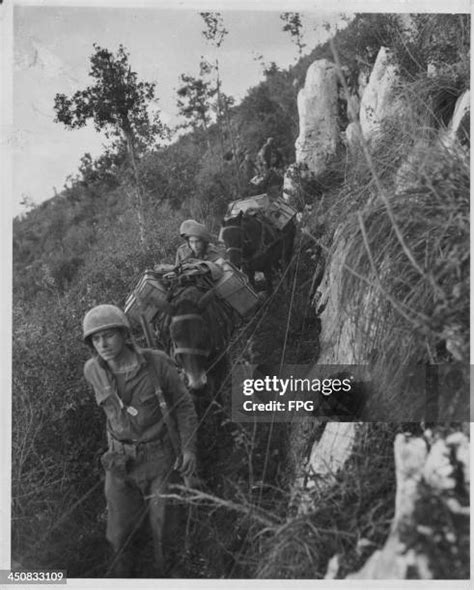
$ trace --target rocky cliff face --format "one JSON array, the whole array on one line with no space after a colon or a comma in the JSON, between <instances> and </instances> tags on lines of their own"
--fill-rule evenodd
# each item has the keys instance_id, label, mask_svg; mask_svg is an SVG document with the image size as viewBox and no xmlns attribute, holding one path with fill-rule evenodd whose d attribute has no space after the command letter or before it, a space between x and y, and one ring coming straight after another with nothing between
<instances>
[{"instance_id":1,"label":"rocky cliff face","mask_svg":"<svg viewBox=\"0 0 474 590\"><path fill-rule=\"evenodd\" d=\"M317 177L323 174L336 153L340 139L338 123L338 87L336 70L333 64L327 60L318 60L311 65L307 71L305 85L298 95L298 106L300 125L300 134L295 143L296 155L296 162L307 169Z\"/></svg>"},{"instance_id":2,"label":"rocky cliff face","mask_svg":"<svg viewBox=\"0 0 474 590\"><path fill-rule=\"evenodd\" d=\"M378 132L383 121L387 119L395 112L403 107L398 91L400 79L399 69L390 50L386 48L381 48L378 55L361 100L359 117L362 132L366 141L370 141Z\"/></svg>"},{"instance_id":3,"label":"rocky cliff face","mask_svg":"<svg viewBox=\"0 0 474 590\"><path fill-rule=\"evenodd\" d=\"M455 551L453 537L457 534L455 525L440 533L435 524L423 524L420 512L422 502L434 502L440 511L460 520L460 534L468 535L469 508L466 504L469 493L469 443L466 435L460 432L443 438L434 437L429 429L423 436L412 438L399 434L394 442L397 482L396 506L391 532L382 550L376 552L359 572L348 577L357 578L434 578L437 574L436 557L431 549L434 535L448 535L447 552ZM369 362L371 325L385 310L381 302L383 296L375 278L366 286L358 307L342 302L342 276L351 244L344 232L344 219L334 233L330 251L326 259L325 272L314 301L321 323L319 364L364 364ZM305 85L298 98L300 118L300 134L296 143L296 166L309 171L316 178L325 172L330 161L336 153L340 135L337 107L338 86L336 69L327 59L313 63L309 68ZM363 141L367 147L376 139L383 122L404 111L404 104L399 91L400 80L399 69L390 51L382 47L362 95L358 112L354 112L344 138L349 150L359 150ZM365 432L365 425L359 422L343 423L328 423L308 455L304 471L295 483L295 495L298 499L300 513L311 512L321 490L334 484L337 474L349 459L358 439ZM439 143L451 150L466 149L469 135L469 91L458 98L451 123L439 132ZM396 182L396 195L417 186L417 168L426 143L419 141L402 162ZM445 345L456 360L465 360L465 349L454 324ZM327 578L335 577L339 566L331 563ZM294 194L295 186L287 179L287 195ZM353 100L351 110L357 110L358 102ZM391 272L389 267L379 272Z\"/></svg>"}]
</instances>

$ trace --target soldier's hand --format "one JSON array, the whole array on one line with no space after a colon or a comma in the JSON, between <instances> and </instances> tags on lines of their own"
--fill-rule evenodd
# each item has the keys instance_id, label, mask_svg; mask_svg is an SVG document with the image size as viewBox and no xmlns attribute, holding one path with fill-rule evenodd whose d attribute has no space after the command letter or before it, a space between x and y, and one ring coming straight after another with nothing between
<instances>
[{"instance_id":1,"label":"soldier's hand","mask_svg":"<svg viewBox=\"0 0 474 590\"><path fill-rule=\"evenodd\" d=\"M194 472L196 468L196 458L195 454L191 451L185 450L182 455L182 461L180 471L183 476L191 476Z\"/></svg>"}]
</instances>

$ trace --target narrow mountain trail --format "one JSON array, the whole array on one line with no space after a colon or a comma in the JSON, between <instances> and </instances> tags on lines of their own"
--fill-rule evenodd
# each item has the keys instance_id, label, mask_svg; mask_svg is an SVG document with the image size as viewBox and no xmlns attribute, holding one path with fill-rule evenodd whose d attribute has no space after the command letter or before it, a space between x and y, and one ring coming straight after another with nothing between
<instances>
[{"instance_id":1,"label":"narrow mountain trail","mask_svg":"<svg viewBox=\"0 0 474 590\"><path fill-rule=\"evenodd\" d=\"M211 405L201 422L198 439L201 485L187 505L186 549L178 560L176 569L182 577L217 578L253 577L258 556L251 555L253 514L260 509L272 510L274 505L286 501L288 479L289 423L232 423L232 372L239 363L279 365L285 362L296 364L313 363L317 360L319 324L310 303L311 276L313 264L308 255L301 255L301 241L287 274L278 284L273 294L262 299L261 305L250 320L242 323L235 332L229 347L229 365L227 374L218 387L223 399L223 407Z\"/></svg>"}]
</instances>

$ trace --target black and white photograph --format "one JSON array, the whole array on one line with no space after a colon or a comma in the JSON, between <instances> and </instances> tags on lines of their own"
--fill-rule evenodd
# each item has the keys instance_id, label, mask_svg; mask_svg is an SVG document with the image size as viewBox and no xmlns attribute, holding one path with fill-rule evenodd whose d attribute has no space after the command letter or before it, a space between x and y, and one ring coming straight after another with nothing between
<instances>
[{"instance_id":1,"label":"black and white photograph","mask_svg":"<svg viewBox=\"0 0 474 590\"><path fill-rule=\"evenodd\" d=\"M469 0L394 2L224 1L118 1L5 0L0 4L3 222L2 379L4 390L1 503L2 529L0 584L15 586L68 584L78 587L185 587L200 579L212 584L282 583L386 587L406 583L411 587L443 580L452 588L466 588L471 578L470 489L470 155L471 6Z\"/></svg>"}]
</instances>

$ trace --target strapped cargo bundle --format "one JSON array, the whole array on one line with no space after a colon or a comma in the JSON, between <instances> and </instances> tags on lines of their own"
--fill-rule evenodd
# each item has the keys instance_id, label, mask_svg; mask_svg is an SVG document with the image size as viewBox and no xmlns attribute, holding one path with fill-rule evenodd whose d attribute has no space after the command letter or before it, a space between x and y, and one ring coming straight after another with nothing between
<instances>
[{"instance_id":1,"label":"strapped cargo bundle","mask_svg":"<svg viewBox=\"0 0 474 590\"><path fill-rule=\"evenodd\" d=\"M127 298L125 306L125 312L129 318L140 323L142 312L147 322L151 322L158 313L165 310L168 304L167 300L168 292L168 283L161 274L148 270L143 273L136 286Z\"/></svg>"},{"instance_id":2,"label":"strapped cargo bundle","mask_svg":"<svg viewBox=\"0 0 474 590\"><path fill-rule=\"evenodd\" d=\"M169 295L171 286L177 281L184 280L191 282L204 280L208 288L214 290L216 294L242 316L246 315L250 311L258 304L258 296L250 285L246 276L227 260L220 258L213 263L206 261L197 261L184 265L180 271L172 270L166 265L157 266L163 272L157 272L149 270L145 271L132 291L127 298L125 306L125 312L133 321L140 322L143 313L147 322L152 322L158 314L169 310Z\"/></svg>"},{"instance_id":3,"label":"strapped cargo bundle","mask_svg":"<svg viewBox=\"0 0 474 590\"><path fill-rule=\"evenodd\" d=\"M236 311L242 316L244 316L254 309L258 302L258 295L250 285L247 277L230 262L220 257L216 262L223 270L223 276L216 284L214 288L219 297L223 299Z\"/></svg>"},{"instance_id":4,"label":"strapped cargo bundle","mask_svg":"<svg viewBox=\"0 0 474 590\"><path fill-rule=\"evenodd\" d=\"M281 198L270 198L268 194L263 194L245 198L234 201L229 204L225 219L229 219L238 216L240 212L249 214L261 212L278 230L283 230L288 223L296 216L297 211Z\"/></svg>"}]
</instances>

